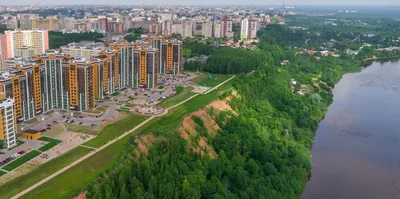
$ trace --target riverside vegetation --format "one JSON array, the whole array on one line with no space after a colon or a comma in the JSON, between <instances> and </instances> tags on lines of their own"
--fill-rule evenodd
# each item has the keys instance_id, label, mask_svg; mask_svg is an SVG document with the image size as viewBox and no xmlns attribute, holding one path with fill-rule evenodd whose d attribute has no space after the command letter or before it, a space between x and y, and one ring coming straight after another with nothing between
<instances>
[{"instance_id":1,"label":"riverside vegetation","mask_svg":"<svg viewBox=\"0 0 400 199\"><path fill-rule=\"evenodd\" d=\"M161 122L155 127L144 130L141 134L156 136L155 141L147 146L149 151L141 155L135 152L138 147L137 140L133 136L127 147L124 160L115 169L111 169L87 188L87 198L282 198L298 198L311 173L310 150L319 119L322 118L332 100L331 89L344 73L360 70L360 64L365 57L342 54L339 58L330 56L317 58L306 54L296 54L296 50L290 47L290 42L280 44L279 40L302 39L295 37L297 33L280 26L271 25L259 32L261 40L257 50L218 49L212 54L210 63L220 63L212 66L212 72L235 73L246 72L257 69L252 75L241 73L237 77L219 98L230 96L229 104L237 114L227 111L223 111L211 114L221 129L214 135L208 131L201 119L192 118L197 123L196 130L199 134L194 139L206 138L210 150L216 154L200 153L192 147L187 147L189 140L182 138L179 126ZM235 56L235 60L246 67L242 70L228 70L227 53L231 51L245 51L249 56ZM308 88L310 94L300 95L294 92L301 84ZM296 79L297 85L291 86L291 79ZM289 60L285 66L280 64L282 60ZM257 61L248 59L248 57L258 57ZM231 94L234 89L237 95Z\"/></svg>"}]
</instances>

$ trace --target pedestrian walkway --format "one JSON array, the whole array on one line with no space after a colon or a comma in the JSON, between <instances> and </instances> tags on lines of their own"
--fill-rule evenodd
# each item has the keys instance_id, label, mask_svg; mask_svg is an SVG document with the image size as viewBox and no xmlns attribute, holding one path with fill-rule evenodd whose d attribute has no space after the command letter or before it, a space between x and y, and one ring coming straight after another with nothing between
<instances>
[{"instance_id":1,"label":"pedestrian walkway","mask_svg":"<svg viewBox=\"0 0 400 199\"><path fill-rule=\"evenodd\" d=\"M84 145L80 145L78 146L90 149L96 150L97 148Z\"/></svg>"}]
</instances>

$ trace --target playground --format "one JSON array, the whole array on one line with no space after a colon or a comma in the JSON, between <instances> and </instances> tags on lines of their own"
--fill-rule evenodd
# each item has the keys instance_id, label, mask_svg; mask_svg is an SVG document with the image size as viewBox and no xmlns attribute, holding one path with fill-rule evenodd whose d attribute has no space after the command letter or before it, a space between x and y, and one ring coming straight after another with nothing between
<instances>
[{"instance_id":1,"label":"playground","mask_svg":"<svg viewBox=\"0 0 400 199\"><path fill-rule=\"evenodd\" d=\"M131 112L136 115L143 116L153 116L165 114L167 112L164 108L155 106L147 105L139 105L130 109Z\"/></svg>"}]
</instances>

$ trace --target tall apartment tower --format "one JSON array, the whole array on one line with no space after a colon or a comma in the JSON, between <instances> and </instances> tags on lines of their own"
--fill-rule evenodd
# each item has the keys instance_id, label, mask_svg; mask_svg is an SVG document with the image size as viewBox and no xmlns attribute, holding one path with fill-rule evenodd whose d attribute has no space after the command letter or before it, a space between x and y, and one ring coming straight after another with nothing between
<instances>
[{"instance_id":1,"label":"tall apartment tower","mask_svg":"<svg viewBox=\"0 0 400 199\"><path fill-rule=\"evenodd\" d=\"M192 22L188 21L184 21L186 22L183 22L182 32L181 36L183 37L181 38L192 37L193 34L191 33L193 32L192 29Z\"/></svg>"},{"instance_id":2,"label":"tall apartment tower","mask_svg":"<svg viewBox=\"0 0 400 199\"><path fill-rule=\"evenodd\" d=\"M224 19L222 22L222 37L232 38L233 37L233 33L232 29L233 27L233 21L230 19Z\"/></svg>"},{"instance_id":3,"label":"tall apartment tower","mask_svg":"<svg viewBox=\"0 0 400 199\"><path fill-rule=\"evenodd\" d=\"M134 84L135 86L149 89L158 86L157 78L158 70L158 57L159 57L157 49L146 47L137 47L137 48L133 50L132 58L133 66L134 77Z\"/></svg>"},{"instance_id":4,"label":"tall apartment tower","mask_svg":"<svg viewBox=\"0 0 400 199\"><path fill-rule=\"evenodd\" d=\"M16 126L16 122L14 116L14 100L10 98L5 99L5 93L0 93L0 144L0 148L7 148L7 149L17 145L16 134L15 130Z\"/></svg>"},{"instance_id":5,"label":"tall apartment tower","mask_svg":"<svg viewBox=\"0 0 400 199\"><path fill-rule=\"evenodd\" d=\"M0 69L5 69L5 65L7 57L8 57L7 53L7 49L6 38L5 34L0 34Z\"/></svg>"},{"instance_id":6,"label":"tall apartment tower","mask_svg":"<svg viewBox=\"0 0 400 199\"><path fill-rule=\"evenodd\" d=\"M220 21L216 21L215 23L214 21L213 28L213 34L215 38L218 38L223 37L222 26L222 22Z\"/></svg>"},{"instance_id":7,"label":"tall apartment tower","mask_svg":"<svg viewBox=\"0 0 400 199\"><path fill-rule=\"evenodd\" d=\"M251 20L248 20L248 39L252 39L256 37L257 35L258 26L256 25L258 25L258 21L253 19L249 19Z\"/></svg>"},{"instance_id":8,"label":"tall apartment tower","mask_svg":"<svg viewBox=\"0 0 400 199\"><path fill-rule=\"evenodd\" d=\"M242 19L241 24L241 29L240 38L243 39L248 39L249 27L249 23L248 19Z\"/></svg>"},{"instance_id":9,"label":"tall apartment tower","mask_svg":"<svg viewBox=\"0 0 400 199\"><path fill-rule=\"evenodd\" d=\"M210 38L214 35L212 35L213 24L210 22L206 22L202 23L202 36L204 36L206 38Z\"/></svg>"},{"instance_id":10,"label":"tall apartment tower","mask_svg":"<svg viewBox=\"0 0 400 199\"><path fill-rule=\"evenodd\" d=\"M98 25L98 29L101 31L107 32L109 31L108 28L109 27L108 24L108 19L106 18L101 18L103 19L98 19L97 21Z\"/></svg>"},{"instance_id":11,"label":"tall apartment tower","mask_svg":"<svg viewBox=\"0 0 400 199\"><path fill-rule=\"evenodd\" d=\"M163 41L158 45L160 45L159 49L160 57L159 72L162 74L172 74L176 75L177 74L182 73L182 44L180 41L176 40L169 40L171 41L166 40L168 41ZM153 40L153 43L158 41L157 40Z\"/></svg>"},{"instance_id":12,"label":"tall apartment tower","mask_svg":"<svg viewBox=\"0 0 400 199\"><path fill-rule=\"evenodd\" d=\"M48 32L48 30L16 30L14 31L5 31L6 41L7 42L2 42L2 45L6 45L7 52L6 52L4 57L7 59L9 58L13 58L15 55L17 50L24 47L31 47L35 48L37 54L44 54L49 47Z\"/></svg>"},{"instance_id":13,"label":"tall apartment tower","mask_svg":"<svg viewBox=\"0 0 400 199\"><path fill-rule=\"evenodd\" d=\"M164 21L161 23L162 35L167 36L171 35L172 33L172 21L168 20L167 20L165 21Z\"/></svg>"}]
</instances>

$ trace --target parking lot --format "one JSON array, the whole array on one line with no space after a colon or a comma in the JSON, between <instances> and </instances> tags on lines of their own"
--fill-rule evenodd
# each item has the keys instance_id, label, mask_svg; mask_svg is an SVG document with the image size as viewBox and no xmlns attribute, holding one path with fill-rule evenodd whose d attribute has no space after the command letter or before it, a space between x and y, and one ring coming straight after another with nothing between
<instances>
[{"instance_id":1,"label":"parking lot","mask_svg":"<svg viewBox=\"0 0 400 199\"><path fill-rule=\"evenodd\" d=\"M14 148L10 150L4 149L0 151L5 154L0 154L0 161L2 161L7 158L13 156L14 154L18 154L18 152L23 151L26 153L32 150L38 149L44 145L43 142L44 141L36 140L22 139L19 139L25 143L21 145Z\"/></svg>"}]
</instances>

